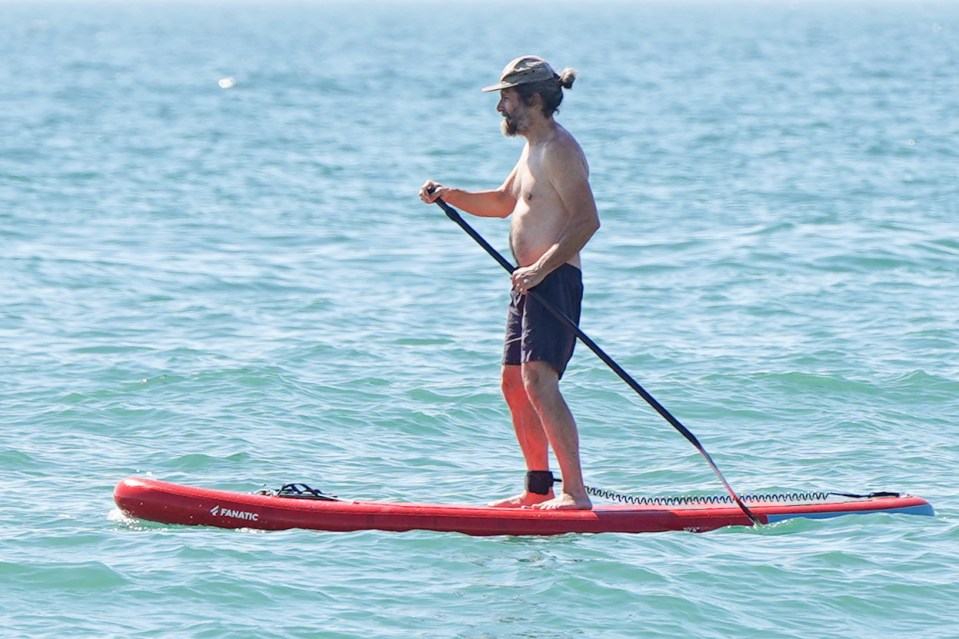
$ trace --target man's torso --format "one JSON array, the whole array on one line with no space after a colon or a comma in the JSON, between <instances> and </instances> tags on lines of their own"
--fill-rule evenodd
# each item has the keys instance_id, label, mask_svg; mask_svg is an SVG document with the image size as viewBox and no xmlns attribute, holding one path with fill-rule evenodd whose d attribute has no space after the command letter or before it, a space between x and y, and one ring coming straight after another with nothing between
<instances>
[{"instance_id":1,"label":"man's torso","mask_svg":"<svg viewBox=\"0 0 959 639\"><path fill-rule=\"evenodd\" d=\"M544 165L545 153L574 153L581 157L583 152L569 134L562 130L557 139L539 147L526 146L516 168L515 178L512 186L516 204L511 215L510 236L510 246L519 266L527 266L535 262L558 240L569 220L570 214L552 183ZM578 254L568 262L579 268L580 262Z\"/></svg>"}]
</instances>

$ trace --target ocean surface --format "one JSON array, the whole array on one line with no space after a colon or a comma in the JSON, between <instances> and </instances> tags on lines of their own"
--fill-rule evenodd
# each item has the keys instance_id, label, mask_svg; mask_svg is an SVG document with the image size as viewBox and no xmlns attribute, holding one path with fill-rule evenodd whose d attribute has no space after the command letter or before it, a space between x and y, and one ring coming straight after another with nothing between
<instances>
[{"instance_id":1,"label":"ocean surface","mask_svg":"<svg viewBox=\"0 0 959 639\"><path fill-rule=\"evenodd\" d=\"M0 637L381 638L959 638L959 4L939 2L533 2L5 1L0 10ZM524 469L497 383L508 281L501 268L435 206L424 206L415 195L426 178L469 188L495 188L513 167L522 143L501 135L495 95L481 93L511 58L533 52L580 73L558 116L587 152L603 227L585 250L584 330L697 435L737 491L896 490L924 496L937 508L937 517L872 515L711 532L481 539L440 533L253 533L126 521L112 505L114 484L130 474L245 492L298 480L350 499L477 503L516 492ZM587 483L641 496L724 492L700 454L582 345L562 384L580 426ZM480 233L506 254L506 221L472 219Z\"/></svg>"}]
</instances>

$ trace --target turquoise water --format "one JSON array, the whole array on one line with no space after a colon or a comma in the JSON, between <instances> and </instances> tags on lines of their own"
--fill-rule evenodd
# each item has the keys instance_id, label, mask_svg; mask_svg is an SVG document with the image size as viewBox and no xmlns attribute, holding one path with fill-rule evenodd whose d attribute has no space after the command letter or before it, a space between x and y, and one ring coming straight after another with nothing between
<instances>
[{"instance_id":1,"label":"turquoise water","mask_svg":"<svg viewBox=\"0 0 959 639\"><path fill-rule=\"evenodd\" d=\"M959 596L957 492L959 397L959 146L959 5L927 2L477 3L427 2L21 2L0 2L0 482L0 635L14 637L584 637L955 637ZM480 93L509 59L529 51L581 72L558 117L586 149L604 226L586 251L584 329L699 437L737 490L900 490L924 496L938 508L936 518L875 515L717 532L481 539L434 533L259 533L181 528L125 521L114 512L111 489L128 474L241 491L301 480L344 497L475 503L516 490L522 466L496 380L508 281L497 265L416 191L426 178L477 188L499 184L517 158L519 143L501 137L494 97ZM583 347L563 383L582 433L588 483L645 495L723 491L698 453ZM481 219L475 227L505 253L505 223Z\"/></svg>"}]
</instances>

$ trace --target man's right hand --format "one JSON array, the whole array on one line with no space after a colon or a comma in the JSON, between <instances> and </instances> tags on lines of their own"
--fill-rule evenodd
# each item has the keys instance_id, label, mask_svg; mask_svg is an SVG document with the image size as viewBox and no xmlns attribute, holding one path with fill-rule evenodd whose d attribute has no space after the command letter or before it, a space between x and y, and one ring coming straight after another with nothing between
<instances>
[{"instance_id":1,"label":"man's right hand","mask_svg":"<svg viewBox=\"0 0 959 639\"><path fill-rule=\"evenodd\" d=\"M438 198L442 197L451 189L431 180L427 180L420 189L419 194L420 199L425 203L430 204L434 203Z\"/></svg>"}]
</instances>

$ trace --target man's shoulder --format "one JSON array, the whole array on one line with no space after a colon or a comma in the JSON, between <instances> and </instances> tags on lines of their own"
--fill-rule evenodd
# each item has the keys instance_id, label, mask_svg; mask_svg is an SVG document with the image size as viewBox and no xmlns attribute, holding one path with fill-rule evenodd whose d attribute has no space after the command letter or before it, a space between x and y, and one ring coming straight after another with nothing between
<instances>
[{"instance_id":1,"label":"man's shoulder","mask_svg":"<svg viewBox=\"0 0 959 639\"><path fill-rule=\"evenodd\" d=\"M545 155L548 167L564 168L568 169L570 165L586 167L585 153L580 145L573 135L564 128L558 126L556 133L550 142Z\"/></svg>"},{"instance_id":2,"label":"man's shoulder","mask_svg":"<svg viewBox=\"0 0 959 639\"><path fill-rule=\"evenodd\" d=\"M547 144L549 152L561 155L565 154L582 155L583 153L582 148L572 133L557 123L554 132Z\"/></svg>"},{"instance_id":3,"label":"man's shoulder","mask_svg":"<svg viewBox=\"0 0 959 639\"><path fill-rule=\"evenodd\" d=\"M561 125L557 123L555 127L553 139L556 144L565 145L572 145L579 148L579 144L571 132Z\"/></svg>"}]
</instances>

